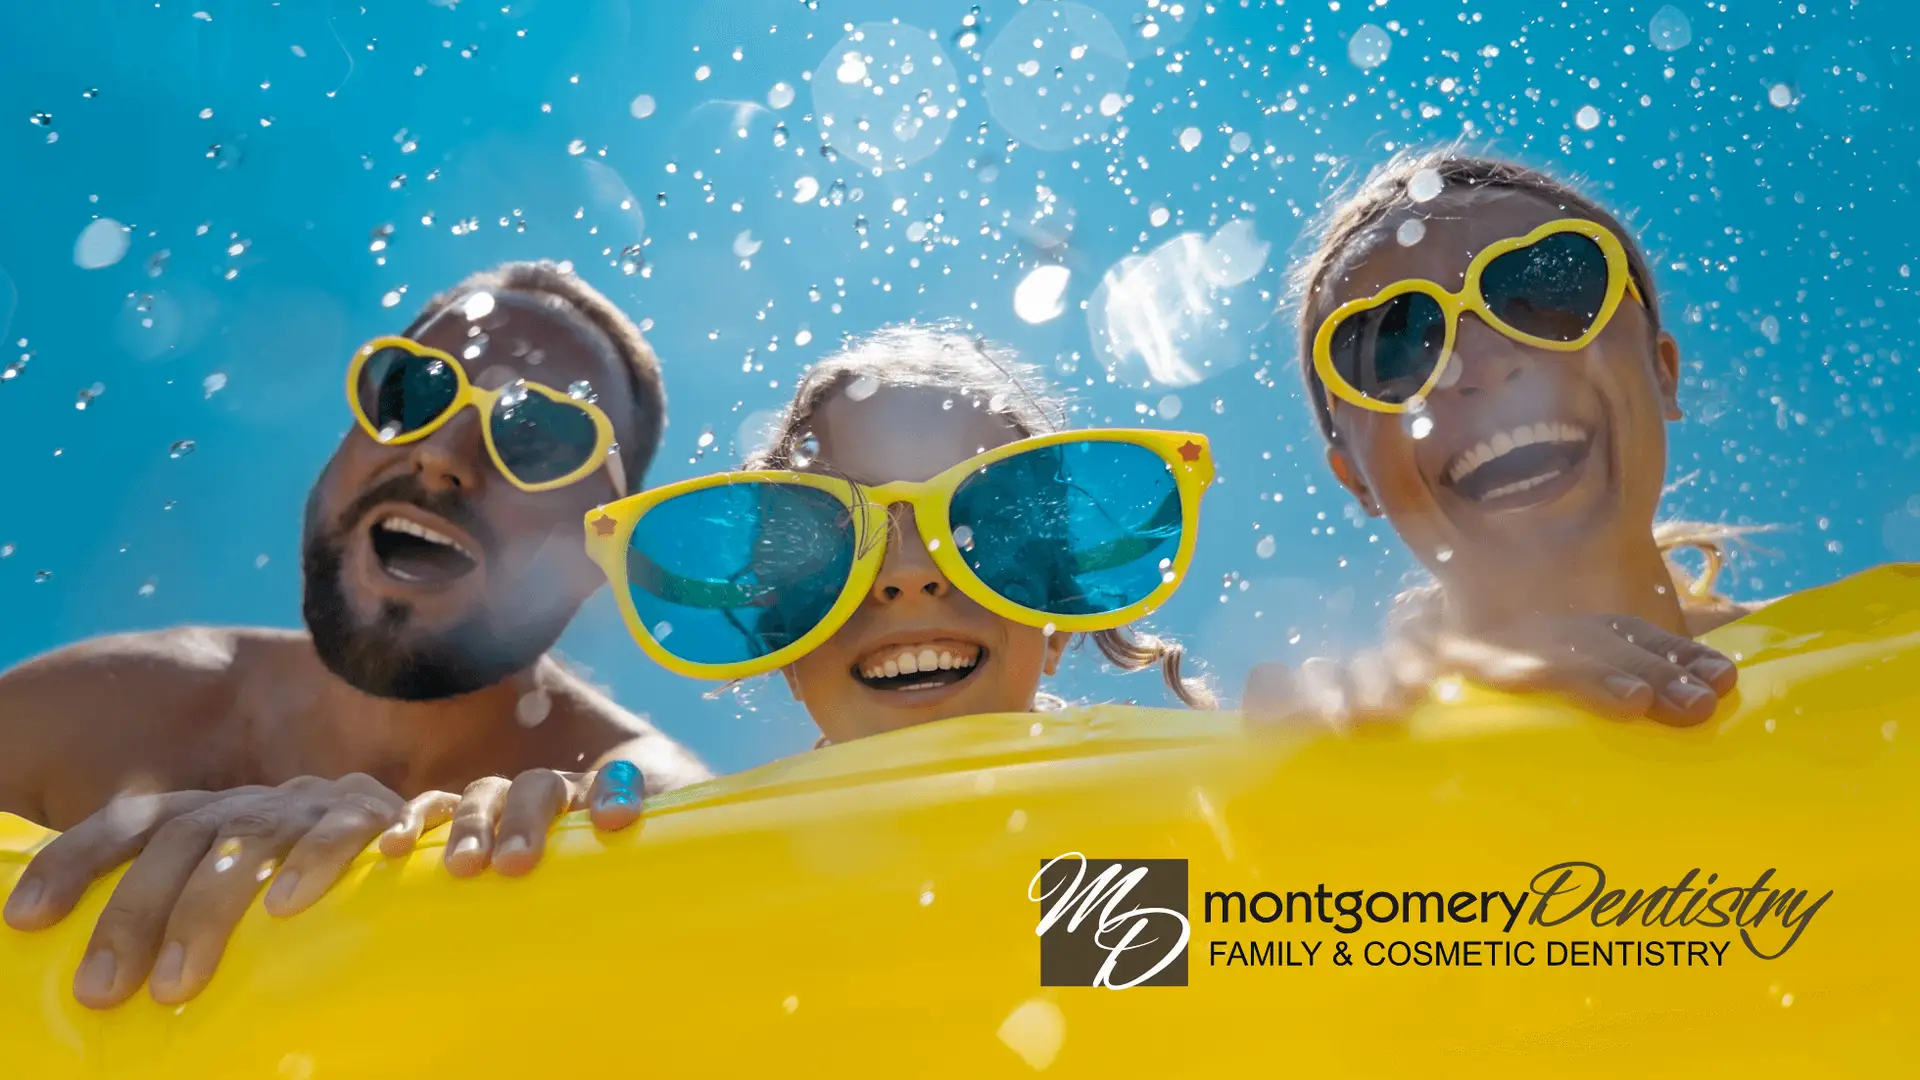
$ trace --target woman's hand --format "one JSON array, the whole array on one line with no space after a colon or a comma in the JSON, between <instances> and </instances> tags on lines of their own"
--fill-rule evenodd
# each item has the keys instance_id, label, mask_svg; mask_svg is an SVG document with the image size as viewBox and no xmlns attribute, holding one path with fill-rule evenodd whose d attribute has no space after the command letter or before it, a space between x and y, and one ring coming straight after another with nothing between
<instances>
[{"instance_id":1,"label":"woman's hand","mask_svg":"<svg viewBox=\"0 0 1920 1080\"><path fill-rule=\"evenodd\" d=\"M448 871L459 877L474 876L491 865L505 876L523 876L541 859L552 823L563 813L585 808L596 831L609 832L627 828L641 817L643 784L639 769L629 761L615 761L592 773L575 773L536 768L522 773L511 782L499 777L484 778L469 785L462 795L433 791L413 799L399 821L379 836L380 852L391 857L409 853L422 834L451 820L444 860Z\"/></svg>"},{"instance_id":2,"label":"woman's hand","mask_svg":"<svg viewBox=\"0 0 1920 1080\"><path fill-rule=\"evenodd\" d=\"M1418 645L1402 639L1343 663L1321 658L1310 659L1297 671L1280 664L1260 665L1250 674L1242 710L1257 723L1313 720L1337 726L1397 716L1423 697L1436 679L1453 673L1490 687L1518 693L1559 693L1600 715L1624 719L1646 717L1677 727L1704 722L1738 680L1734 663L1711 647L1630 616L1588 615L1535 620L1485 638L1445 635Z\"/></svg>"}]
</instances>

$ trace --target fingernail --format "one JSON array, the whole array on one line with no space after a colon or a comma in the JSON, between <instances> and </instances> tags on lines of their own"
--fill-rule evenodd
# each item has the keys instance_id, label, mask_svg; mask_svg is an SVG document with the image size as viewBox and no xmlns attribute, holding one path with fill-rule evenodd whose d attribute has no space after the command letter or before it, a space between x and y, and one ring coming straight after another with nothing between
<instances>
[{"instance_id":1,"label":"fingernail","mask_svg":"<svg viewBox=\"0 0 1920 1080\"><path fill-rule=\"evenodd\" d=\"M1695 670L1709 679L1714 679L1734 670L1734 665L1729 661L1715 657L1708 657L1698 661L1693 665Z\"/></svg>"},{"instance_id":2,"label":"fingernail","mask_svg":"<svg viewBox=\"0 0 1920 1080\"><path fill-rule=\"evenodd\" d=\"M1692 705L1712 696L1710 691L1696 684L1682 680L1675 680L1667 686L1667 696L1677 704Z\"/></svg>"},{"instance_id":3,"label":"fingernail","mask_svg":"<svg viewBox=\"0 0 1920 1080\"><path fill-rule=\"evenodd\" d=\"M525 838L518 836L511 836L502 841L495 852L496 858L503 857L508 857L520 854L528 850L530 846Z\"/></svg>"},{"instance_id":4,"label":"fingernail","mask_svg":"<svg viewBox=\"0 0 1920 1080\"><path fill-rule=\"evenodd\" d=\"M290 901L298 885L300 877L298 871L287 871L283 870L275 878L269 889L266 899L269 904L279 905Z\"/></svg>"},{"instance_id":5,"label":"fingernail","mask_svg":"<svg viewBox=\"0 0 1920 1080\"><path fill-rule=\"evenodd\" d=\"M637 801L633 793L626 791L612 791L603 795L598 804L604 808L624 808L632 805Z\"/></svg>"},{"instance_id":6,"label":"fingernail","mask_svg":"<svg viewBox=\"0 0 1920 1080\"><path fill-rule=\"evenodd\" d=\"M105 998L112 990L117 962L112 952L102 949L89 956L77 972L74 985L75 993L80 997L98 999Z\"/></svg>"},{"instance_id":7,"label":"fingernail","mask_svg":"<svg viewBox=\"0 0 1920 1080\"><path fill-rule=\"evenodd\" d=\"M467 836L458 841L451 850L452 855L464 855L477 851L480 846L479 838L472 836Z\"/></svg>"},{"instance_id":8,"label":"fingernail","mask_svg":"<svg viewBox=\"0 0 1920 1080\"><path fill-rule=\"evenodd\" d=\"M171 986L180 980L184 964L184 947L179 941L169 941L160 953L150 978L151 984L155 986Z\"/></svg>"},{"instance_id":9,"label":"fingernail","mask_svg":"<svg viewBox=\"0 0 1920 1080\"><path fill-rule=\"evenodd\" d=\"M44 891L43 883L37 879L30 879L17 886L5 904L5 916L10 920L24 918L36 910Z\"/></svg>"},{"instance_id":10,"label":"fingernail","mask_svg":"<svg viewBox=\"0 0 1920 1080\"><path fill-rule=\"evenodd\" d=\"M627 761L621 760L610 763L601 771L607 789L629 792L636 787L640 779L640 773L636 765Z\"/></svg>"},{"instance_id":11,"label":"fingernail","mask_svg":"<svg viewBox=\"0 0 1920 1080\"><path fill-rule=\"evenodd\" d=\"M1608 690L1618 698L1622 700L1629 700L1642 691L1645 684L1639 680L1624 675L1609 675L1604 679L1604 683Z\"/></svg>"}]
</instances>

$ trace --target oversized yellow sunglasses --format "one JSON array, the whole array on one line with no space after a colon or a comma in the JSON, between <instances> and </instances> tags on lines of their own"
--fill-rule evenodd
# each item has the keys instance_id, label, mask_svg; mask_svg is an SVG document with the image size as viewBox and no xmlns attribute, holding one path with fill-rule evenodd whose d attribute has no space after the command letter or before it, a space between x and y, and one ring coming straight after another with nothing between
<instances>
[{"instance_id":1,"label":"oversized yellow sunglasses","mask_svg":"<svg viewBox=\"0 0 1920 1080\"><path fill-rule=\"evenodd\" d=\"M1392 283L1370 297L1342 304L1324 319L1315 335L1313 358L1317 377L1336 397L1361 408L1384 413L1403 413L1440 383L1452 358L1459 318L1468 311L1505 337L1541 349L1568 352L1584 349L1604 330L1626 294L1645 305L1622 243L1607 227L1585 219L1561 219L1542 225L1526 235L1501 240L1481 250L1470 262L1458 293L1425 279L1406 279Z\"/></svg>"},{"instance_id":2,"label":"oversized yellow sunglasses","mask_svg":"<svg viewBox=\"0 0 1920 1080\"><path fill-rule=\"evenodd\" d=\"M586 550L607 576L632 637L667 669L696 678L737 679L776 670L807 654L839 629L867 596L882 569L895 505L908 505L934 564L952 585L994 614L1026 625L1073 633L1115 628L1153 611L1174 592L1189 566L1196 538L1200 500L1215 471L1207 439L1199 434L1154 431L1078 431L1024 439L984 452L925 481L866 487L829 474L775 470L725 473L676 483L613 502L586 514Z\"/></svg>"},{"instance_id":3,"label":"oversized yellow sunglasses","mask_svg":"<svg viewBox=\"0 0 1920 1080\"><path fill-rule=\"evenodd\" d=\"M481 412L485 446L495 466L508 481L527 492L540 492L574 484L604 466L618 496L627 494L627 483L610 419L594 402L591 391L581 382L565 393L534 381L516 380L494 391L473 386L463 365L450 354L401 336L382 336L367 343L356 352L348 370L346 386L350 405L361 428L376 441L400 445L426 438L468 406Z\"/></svg>"}]
</instances>

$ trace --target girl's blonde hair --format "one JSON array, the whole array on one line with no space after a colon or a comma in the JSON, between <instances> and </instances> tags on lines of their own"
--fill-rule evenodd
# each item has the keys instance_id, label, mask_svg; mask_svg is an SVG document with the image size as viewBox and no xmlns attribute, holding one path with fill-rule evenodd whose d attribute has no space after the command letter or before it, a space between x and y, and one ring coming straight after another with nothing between
<instances>
[{"instance_id":1,"label":"girl's blonde hair","mask_svg":"<svg viewBox=\"0 0 1920 1080\"><path fill-rule=\"evenodd\" d=\"M1308 399L1321 433L1332 444L1339 444L1327 395L1314 368L1312 343L1318 328L1317 314L1326 309L1322 293L1353 248L1395 211L1416 204L1408 189L1416 177L1429 173L1438 178L1441 191L1475 188L1522 192L1555 204L1570 215L1593 221L1616 235L1626 252L1630 272L1644 299L1650 340L1661 331L1658 299L1648 262L1636 237L1612 213L1568 182L1518 162L1464 153L1459 145L1403 151L1368 174L1349 195L1338 200L1311 233L1313 249L1291 274L1290 294L1298 314L1299 356ZM1755 528L1689 521L1656 523L1652 534L1674 581L1678 601L1687 610L1725 606L1732 601L1715 588L1731 545L1740 543ZM1408 588L1398 596L1389 621L1399 626L1421 621L1434 610L1441 593L1438 582ZM1674 556L1689 549L1705 557L1707 566L1697 580Z\"/></svg>"},{"instance_id":2,"label":"girl's blonde hair","mask_svg":"<svg viewBox=\"0 0 1920 1080\"><path fill-rule=\"evenodd\" d=\"M1006 420L1023 437L1054 433L1066 427L1066 403L1048 392L1037 368L1019 359L1012 351L966 332L955 323L909 324L890 326L845 343L840 350L813 365L797 384L792 401L778 419L767 447L748 456L747 469L793 469L810 453L806 448L816 410L834 393L861 379L878 385L931 388L948 391ZM1218 701L1203 679L1183 676L1185 650L1177 642L1119 627L1089 635L1109 663L1130 672L1157 665L1169 690L1189 707L1212 708Z\"/></svg>"}]
</instances>

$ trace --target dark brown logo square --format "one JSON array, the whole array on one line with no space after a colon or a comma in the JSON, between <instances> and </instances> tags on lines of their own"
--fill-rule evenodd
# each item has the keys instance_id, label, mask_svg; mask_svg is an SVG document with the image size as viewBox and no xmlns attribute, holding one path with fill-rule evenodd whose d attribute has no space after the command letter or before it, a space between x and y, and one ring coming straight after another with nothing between
<instances>
[{"instance_id":1,"label":"dark brown logo square","mask_svg":"<svg viewBox=\"0 0 1920 1080\"><path fill-rule=\"evenodd\" d=\"M1030 885L1030 897L1040 902L1041 985L1046 986L1100 986L1119 990L1135 986L1188 986L1188 864L1182 859L1089 859L1076 852L1045 861Z\"/></svg>"}]
</instances>

